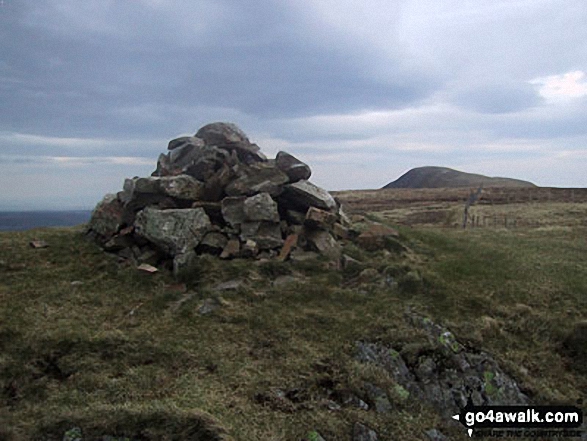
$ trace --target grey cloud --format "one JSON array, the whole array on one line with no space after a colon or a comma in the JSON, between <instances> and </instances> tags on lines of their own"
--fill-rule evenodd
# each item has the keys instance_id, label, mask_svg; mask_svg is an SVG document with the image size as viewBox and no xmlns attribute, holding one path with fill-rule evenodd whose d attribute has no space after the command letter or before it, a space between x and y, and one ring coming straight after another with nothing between
<instances>
[{"instance_id":1,"label":"grey cloud","mask_svg":"<svg viewBox=\"0 0 587 441\"><path fill-rule=\"evenodd\" d=\"M17 77L24 83L17 87L0 89L0 98L11 105L0 110L1 129L55 134L118 135L142 133L151 136L169 132L174 126L174 113L166 114L146 122L122 111L128 107L176 105L182 107L218 107L231 108L261 118L285 117L349 111L359 108L397 108L424 99L439 85L429 74L407 71L398 64L389 64L390 81L371 78L365 70L373 54L358 42L356 47L329 48L300 35L305 31L295 17L288 16L286 8L267 1L253 1L246 4L226 1L221 3L239 17L228 29L211 27L210 35L206 35L204 44L188 40L183 44L171 44L166 36L174 33L172 18L163 16L161 23L141 11L139 5L126 3L119 15L128 18L132 11L145 20L132 32L109 33L90 30L75 37L51 27L27 24L27 10L22 10L20 19L9 20L1 35L8 43L2 46L2 57L8 62L1 74ZM45 7L46 20L51 24L55 11ZM124 19L117 24L131 26Z\"/></svg>"},{"instance_id":2,"label":"grey cloud","mask_svg":"<svg viewBox=\"0 0 587 441\"><path fill-rule=\"evenodd\" d=\"M534 87L527 83L511 84L493 84L489 83L466 88L463 90L457 91L454 99L455 103L465 108L473 110L482 113L489 113L493 114L518 112L541 104L543 100L538 94Z\"/></svg>"}]
</instances>

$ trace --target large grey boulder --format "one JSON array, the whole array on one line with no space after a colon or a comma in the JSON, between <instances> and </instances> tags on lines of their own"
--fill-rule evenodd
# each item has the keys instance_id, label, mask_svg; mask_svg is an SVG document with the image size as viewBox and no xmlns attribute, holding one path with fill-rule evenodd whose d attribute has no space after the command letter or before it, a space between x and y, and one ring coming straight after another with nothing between
<instances>
[{"instance_id":1,"label":"large grey boulder","mask_svg":"<svg viewBox=\"0 0 587 441\"><path fill-rule=\"evenodd\" d=\"M286 205L290 204L294 207L298 207L306 210L312 206L326 210L335 210L337 206L336 202L332 196L325 190L306 180L302 180L285 186L281 199L285 201Z\"/></svg>"},{"instance_id":2,"label":"large grey boulder","mask_svg":"<svg viewBox=\"0 0 587 441\"><path fill-rule=\"evenodd\" d=\"M280 220L277 203L274 201L268 193L259 193L259 194L245 199L243 205L243 210L247 220L250 221L262 221L279 222Z\"/></svg>"},{"instance_id":3,"label":"large grey boulder","mask_svg":"<svg viewBox=\"0 0 587 441\"><path fill-rule=\"evenodd\" d=\"M240 230L240 225L246 220L246 216L244 210L244 202L246 199L246 197L242 196L240 197L227 197L222 200L221 205L221 212L225 222L235 229Z\"/></svg>"},{"instance_id":4,"label":"large grey boulder","mask_svg":"<svg viewBox=\"0 0 587 441\"><path fill-rule=\"evenodd\" d=\"M179 254L183 254L195 248L200 242L205 234L211 229L212 225L203 208L162 210L150 207L148 207L137 214L135 222L135 233L147 239L165 252L173 256Z\"/></svg>"},{"instance_id":5,"label":"large grey boulder","mask_svg":"<svg viewBox=\"0 0 587 441\"><path fill-rule=\"evenodd\" d=\"M311 175L311 171L309 166L296 158L292 155L283 151L279 151L276 157L276 164L279 169L286 173L289 178L291 183L296 182L300 180L308 180Z\"/></svg>"},{"instance_id":6,"label":"large grey boulder","mask_svg":"<svg viewBox=\"0 0 587 441\"><path fill-rule=\"evenodd\" d=\"M229 151L235 151L240 160L247 164L258 162L266 161L267 158L260 152L260 148L256 144L252 144L244 132L234 124L230 123L216 122L207 125L199 129L195 136L203 140L206 145L213 145Z\"/></svg>"},{"instance_id":7,"label":"large grey boulder","mask_svg":"<svg viewBox=\"0 0 587 441\"><path fill-rule=\"evenodd\" d=\"M288 176L273 164L268 162L254 164L250 166L238 166L236 172L239 177L228 185L225 191L228 196L239 196L243 195L250 196L263 192L269 193L272 196L276 196L281 193L283 185L289 182Z\"/></svg>"},{"instance_id":8,"label":"large grey boulder","mask_svg":"<svg viewBox=\"0 0 587 441\"><path fill-rule=\"evenodd\" d=\"M107 194L97 205L93 211L88 226L88 230L97 233L107 240L119 231L123 224L124 218L124 207L115 194Z\"/></svg>"},{"instance_id":9,"label":"large grey boulder","mask_svg":"<svg viewBox=\"0 0 587 441\"><path fill-rule=\"evenodd\" d=\"M121 202L135 210L141 209L148 205L155 204L166 198L172 198L187 201L195 201L201 198L204 188L204 184L190 176L186 175L180 175L176 176L154 177L136 177L132 179L126 179L124 183L123 190L119 195Z\"/></svg>"}]
</instances>

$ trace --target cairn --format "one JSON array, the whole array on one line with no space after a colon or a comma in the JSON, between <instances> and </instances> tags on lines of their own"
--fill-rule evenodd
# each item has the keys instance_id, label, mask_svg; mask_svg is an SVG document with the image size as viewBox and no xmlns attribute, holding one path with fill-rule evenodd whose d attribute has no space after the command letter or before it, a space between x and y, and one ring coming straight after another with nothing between
<instances>
[{"instance_id":1,"label":"cairn","mask_svg":"<svg viewBox=\"0 0 587 441\"><path fill-rule=\"evenodd\" d=\"M340 240L348 235L349 222L340 205L328 192L310 182L311 171L309 166L286 152L280 151L274 159L268 159L260 150L236 125L229 123L212 123L201 128L194 136L177 138L169 142L167 153L159 156L156 169L150 177L136 177L125 180L122 192L106 195L93 211L87 231L106 251L116 253L123 259L154 265L170 264L177 275L192 264L195 257L204 254L211 254L223 259L264 257L285 260L293 250L318 252L336 260L340 259Z\"/></svg>"}]
</instances>

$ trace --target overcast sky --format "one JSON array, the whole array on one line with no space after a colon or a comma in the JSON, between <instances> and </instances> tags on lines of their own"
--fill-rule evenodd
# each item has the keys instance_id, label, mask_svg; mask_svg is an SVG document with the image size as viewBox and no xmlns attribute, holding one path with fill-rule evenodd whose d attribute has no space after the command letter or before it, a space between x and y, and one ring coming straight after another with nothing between
<instances>
[{"instance_id":1,"label":"overcast sky","mask_svg":"<svg viewBox=\"0 0 587 441\"><path fill-rule=\"evenodd\" d=\"M0 0L0 209L92 208L105 193L120 191L125 177L150 175L170 139L191 134L210 121L236 122L270 158L282 149L309 163L313 171L312 181L330 190L380 188L413 167L429 165L446 166L469 172L526 179L543 186L587 187L587 2L580 0L59 0Z\"/></svg>"}]
</instances>

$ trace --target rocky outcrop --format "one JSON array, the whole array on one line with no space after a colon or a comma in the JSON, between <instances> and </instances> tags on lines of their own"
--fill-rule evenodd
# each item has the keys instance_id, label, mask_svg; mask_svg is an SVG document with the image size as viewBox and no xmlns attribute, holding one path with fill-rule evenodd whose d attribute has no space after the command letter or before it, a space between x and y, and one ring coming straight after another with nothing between
<instances>
[{"instance_id":1,"label":"rocky outcrop","mask_svg":"<svg viewBox=\"0 0 587 441\"><path fill-rule=\"evenodd\" d=\"M150 177L136 177L125 180L122 191L114 195L108 195L96 206L87 231L108 251L118 253L122 258L155 265L166 262L178 274L188 272L195 256L206 253L225 258L266 256L286 259L295 248L318 252L335 259L340 259L340 245L337 239L343 238L348 220L335 200L328 192L308 181L311 175L310 167L289 153L279 152L275 159L267 159L256 145L236 125L228 123L212 123L200 128L194 136L182 137L169 141L168 152L159 156L156 169Z\"/></svg>"},{"instance_id":2,"label":"rocky outcrop","mask_svg":"<svg viewBox=\"0 0 587 441\"><path fill-rule=\"evenodd\" d=\"M515 380L504 371L490 354L479 351L470 350L461 344L449 330L409 310L405 317L413 326L426 334L430 344L422 348L406 347L400 350L376 342L357 342L357 361L364 363L371 363L385 370L395 383L394 393L400 397L419 400L433 407L442 415L449 418L466 406L469 399L475 406L498 405L526 405L530 403L529 399L520 389ZM377 395L371 391L366 397L370 404L377 405Z\"/></svg>"}]
</instances>

